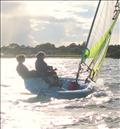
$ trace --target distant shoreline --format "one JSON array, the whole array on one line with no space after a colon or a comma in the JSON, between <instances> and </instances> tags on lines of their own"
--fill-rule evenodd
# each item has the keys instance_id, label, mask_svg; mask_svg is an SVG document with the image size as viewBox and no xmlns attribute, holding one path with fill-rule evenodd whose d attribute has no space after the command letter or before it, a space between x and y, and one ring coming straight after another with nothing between
<instances>
[{"instance_id":1,"label":"distant shoreline","mask_svg":"<svg viewBox=\"0 0 120 129\"><path fill-rule=\"evenodd\" d=\"M81 56L79 55L56 55L52 56L54 55L50 55L45 58L81 58ZM0 58L15 58L15 56L1 56ZM34 56L32 55L30 56L26 56L26 58L36 58L34 54ZM120 58L112 57L106 56L105 58L119 59L120 59Z\"/></svg>"},{"instance_id":2,"label":"distant shoreline","mask_svg":"<svg viewBox=\"0 0 120 129\"><path fill-rule=\"evenodd\" d=\"M58 57L63 58L81 58L81 56L79 55L47 55L47 58L51 58L49 57L54 58L60 58ZM1 56L1 58L15 58L15 56ZM34 56L32 55L28 56L27 54L26 58L36 58L34 54Z\"/></svg>"},{"instance_id":3,"label":"distant shoreline","mask_svg":"<svg viewBox=\"0 0 120 129\"><path fill-rule=\"evenodd\" d=\"M67 46L63 46L57 47L53 44L49 43L37 45L38 46L33 47L21 45L21 46L17 44L13 43L8 45L9 46L2 46L1 49L1 57L4 58L13 58L17 55L20 54L24 54L27 56L25 57L31 58L35 57L36 54L40 51L44 51L47 55L49 57L53 57L53 58L57 57L64 58L80 58L83 54L83 50L84 52L86 42L85 42L81 45L76 45L75 43L71 43L71 44ZM108 48L108 50L106 56L107 58L120 59L120 45L110 45ZM96 54L95 52L94 54Z\"/></svg>"}]
</instances>

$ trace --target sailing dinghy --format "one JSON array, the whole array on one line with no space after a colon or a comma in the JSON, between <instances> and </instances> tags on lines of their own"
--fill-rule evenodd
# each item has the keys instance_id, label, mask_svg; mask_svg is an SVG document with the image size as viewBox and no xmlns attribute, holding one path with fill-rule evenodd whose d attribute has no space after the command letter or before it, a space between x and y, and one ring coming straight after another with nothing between
<instances>
[{"instance_id":1,"label":"sailing dinghy","mask_svg":"<svg viewBox=\"0 0 120 129\"><path fill-rule=\"evenodd\" d=\"M49 87L49 86L45 81L40 78L33 78L25 80L24 79L26 89L30 91L31 93L39 95L39 94L43 94L49 97L54 97L60 99L71 99L85 97L90 94L94 91L95 81L96 76L98 73L105 57L107 52L108 46L109 45L112 33L117 20L120 12L120 4L118 0L116 1L106 0L108 1L102 1L100 0L97 7L89 33L86 44L85 49L82 56L81 60L79 64L78 73L77 71L76 79L60 78L60 79L62 82L62 86L61 88L57 87ZM78 86L76 90L69 90L68 87L72 83Z\"/></svg>"}]
</instances>

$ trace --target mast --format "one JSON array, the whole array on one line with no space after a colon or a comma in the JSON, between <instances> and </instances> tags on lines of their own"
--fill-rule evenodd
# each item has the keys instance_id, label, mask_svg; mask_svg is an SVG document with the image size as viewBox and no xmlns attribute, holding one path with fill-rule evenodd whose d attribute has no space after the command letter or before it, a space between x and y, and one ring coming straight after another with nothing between
<instances>
[{"instance_id":1,"label":"mast","mask_svg":"<svg viewBox=\"0 0 120 129\"><path fill-rule=\"evenodd\" d=\"M90 29L89 34L87 39L87 41L85 46L85 49L86 49L91 35L91 33L94 25L95 20L100 6L101 0L99 0L98 6L97 7L96 11L92 22L92 24ZM81 68L82 58L79 64L78 71L76 75L76 83L79 77L79 73ZM85 50L84 50L85 53ZM82 57L83 58L83 57Z\"/></svg>"}]
</instances>

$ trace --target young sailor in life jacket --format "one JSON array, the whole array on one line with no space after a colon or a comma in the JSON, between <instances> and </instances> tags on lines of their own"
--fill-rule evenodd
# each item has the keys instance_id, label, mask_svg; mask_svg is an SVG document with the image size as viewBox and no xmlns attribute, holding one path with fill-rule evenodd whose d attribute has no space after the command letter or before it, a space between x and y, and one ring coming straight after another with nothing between
<instances>
[{"instance_id":1,"label":"young sailor in life jacket","mask_svg":"<svg viewBox=\"0 0 120 129\"><path fill-rule=\"evenodd\" d=\"M29 71L27 67L23 64L25 61L25 55L23 54L18 55L16 57L16 61L17 59L18 63L16 70L19 75L24 79L32 78L37 77L38 77L38 74L35 70Z\"/></svg>"},{"instance_id":2,"label":"young sailor in life jacket","mask_svg":"<svg viewBox=\"0 0 120 129\"><path fill-rule=\"evenodd\" d=\"M43 51L42 51L38 52L38 54L36 55L37 61L36 59L35 66L36 70L39 74L41 78L42 77L50 86L59 86L59 80L56 72L54 71L56 70L55 68L54 70L52 66L48 66L46 62L45 63L44 59L46 55Z\"/></svg>"}]
</instances>

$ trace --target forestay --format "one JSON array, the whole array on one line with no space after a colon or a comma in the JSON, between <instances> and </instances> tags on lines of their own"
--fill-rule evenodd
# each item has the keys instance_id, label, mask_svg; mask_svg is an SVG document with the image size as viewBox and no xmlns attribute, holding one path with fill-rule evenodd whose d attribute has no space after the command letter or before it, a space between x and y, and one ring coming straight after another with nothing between
<instances>
[{"instance_id":1,"label":"forestay","mask_svg":"<svg viewBox=\"0 0 120 129\"><path fill-rule=\"evenodd\" d=\"M86 47L83 54L80 65L80 69L79 73L81 78L82 78L83 73L87 73L85 77L85 78L89 77L89 78L93 79L98 72L105 56L107 51L111 36L112 32L119 15L120 11L120 4L118 0L117 1L113 1L110 0L106 1L101 1L98 12L96 16L96 18L93 25L89 39L90 40L86 43Z\"/></svg>"}]
</instances>

